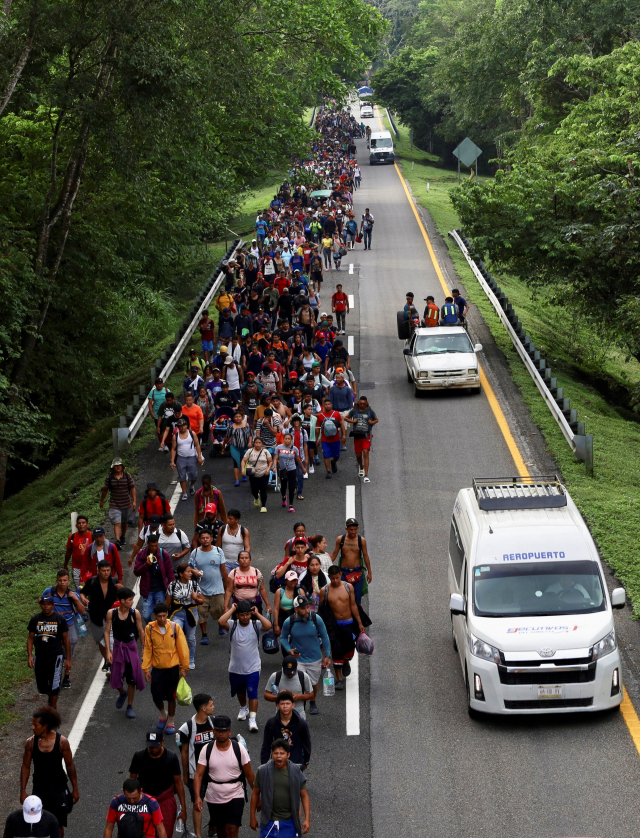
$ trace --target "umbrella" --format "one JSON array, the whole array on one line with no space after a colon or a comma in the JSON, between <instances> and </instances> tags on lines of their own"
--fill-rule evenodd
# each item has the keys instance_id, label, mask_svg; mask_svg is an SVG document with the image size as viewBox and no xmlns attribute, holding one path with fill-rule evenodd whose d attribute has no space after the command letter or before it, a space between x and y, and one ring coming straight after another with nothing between
<instances>
[{"instance_id":1,"label":"umbrella","mask_svg":"<svg viewBox=\"0 0 640 838\"><path fill-rule=\"evenodd\" d=\"M315 197L326 198L330 196L332 191L328 190L316 190L311 193L311 197Z\"/></svg>"}]
</instances>

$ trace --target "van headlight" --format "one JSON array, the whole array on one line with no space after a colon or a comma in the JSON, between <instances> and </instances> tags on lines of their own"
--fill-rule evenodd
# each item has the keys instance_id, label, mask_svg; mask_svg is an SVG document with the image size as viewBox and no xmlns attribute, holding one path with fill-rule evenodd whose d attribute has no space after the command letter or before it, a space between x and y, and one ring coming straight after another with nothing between
<instances>
[{"instance_id":1,"label":"van headlight","mask_svg":"<svg viewBox=\"0 0 640 838\"><path fill-rule=\"evenodd\" d=\"M500 651L491 645L469 633L468 637L470 650L473 655L489 661L493 661L500 665L501 661Z\"/></svg>"},{"instance_id":2,"label":"van headlight","mask_svg":"<svg viewBox=\"0 0 640 838\"><path fill-rule=\"evenodd\" d=\"M604 637L592 647L592 657L594 661L609 654L616 650L617 646L615 633L615 629L613 629Z\"/></svg>"},{"instance_id":3,"label":"van headlight","mask_svg":"<svg viewBox=\"0 0 640 838\"><path fill-rule=\"evenodd\" d=\"M470 369L472 368L468 369L468 375L474 375L474 376L478 374L478 370L476 369Z\"/></svg>"}]
</instances>

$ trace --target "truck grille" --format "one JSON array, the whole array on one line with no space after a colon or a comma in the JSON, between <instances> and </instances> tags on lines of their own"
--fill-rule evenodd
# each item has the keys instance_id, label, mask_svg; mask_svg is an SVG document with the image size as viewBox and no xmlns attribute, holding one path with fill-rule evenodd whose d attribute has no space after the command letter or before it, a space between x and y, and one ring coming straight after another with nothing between
<instances>
[{"instance_id":1,"label":"truck grille","mask_svg":"<svg viewBox=\"0 0 640 838\"><path fill-rule=\"evenodd\" d=\"M506 709L522 710L527 709L554 709L571 708L590 707L593 703L593 698L574 698L576 699L520 700L505 700L504 705Z\"/></svg>"},{"instance_id":2,"label":"truck grille","mask_svg":"<svg viewBox=\"0 0 640 838\"><path fill-rule=\"evenodd\" d=\"M555 684L576 684L594 682L596 674L596 663L594 662L586 669L551 671L547 669L539 671L524 670L515 672L508 671L506 667L498 666L500 683L511 686Z\"/></svg>"},{"instance_id":3,"label":"truck grille","mask_svg":"<svg viewBox=\"0 0 640 838\"><path fill-rule=\"evenodd\" d=\"M435 371L431 373L431 377L443 377L447 378L450 377L461 376L464 374L464 370L450 370L446 371Z\"/></svg>"}]
</instances>

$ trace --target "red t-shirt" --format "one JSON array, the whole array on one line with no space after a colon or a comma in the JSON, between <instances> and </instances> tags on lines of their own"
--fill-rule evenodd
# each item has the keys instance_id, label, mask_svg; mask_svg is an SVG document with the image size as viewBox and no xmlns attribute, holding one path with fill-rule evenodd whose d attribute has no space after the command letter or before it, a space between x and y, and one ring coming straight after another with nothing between
<instances>
[{"instance_id":1,"label":"red t-shirt","mask_svg":"<svg viewBox=\"0 0 640 838\"><path fill-rule=\"evenodd\" d=\"M322 421L322 426L321 441L330 443L338 441L340 437L340 425L342 420L339 411L331 411L328 415L322 410L317 416L317 421ZM335 435L331 437L326 437L324 430L324 424L325 420L330 418L333 419L336 425L337 431Z\"/></svg>"},{"instance_id":2,"label":"red t-shirt","mask_svg":"<svg viewBox=\"0 0 640 838\"><path fill-rule=\"evenodd\" d=\"M72 564L72 568L81 569L85 554L89 549L93 541L91 532L87 531L84 535L78 532L70 534L67 541L66 550L67 558L70 552Z\"/></svg>"},{"instance_id":3,"label":"red t-shirt","mask_svg":"<svg viewBox=\"0 0 640 838\"><path fill-rule=\"evenodd\" d=\"M290 283L286 276L279 275L275 281L275 285L281 295L283 293L283 289L290 286Z\"/></svg>"},{"instance_id":4,"label":"red t-shirt","mask_svg":"<svg viewBox=\"0 0 640 838\"><path fill-rule=\"evenodd\" d=\"M335 292L332 297L332 301L337 312L345 311L348 299L347 295L342 292Z\"/></svg>"},{"instance_id":5,"label":"red t-shirt","mask_svg":"<svg viewBox=\"0 0 640 838\"><path fill-rule=\"evenodd\" d=\"M158 495L152 500L149 496L141 502L138 509L138 514L142 514L144 518L144 522L148 523L149 518L153 515L161 516L170 511L170 509L168 501Z\"/></svg>"},{"instance_id":6,"label":"red t-shirt","mask_svg":"<svg viewBox=\"0 0 640 838\"><path fill-rule=\"evenodd\" d=\"M310 248L305 248L307 247L303 248L303 258L305 266L309 267L310 258L312 253L312 249Z\"/></svg>"},{"instance_id":7,"label":"red t-shirt","mask_svg":"<svg viewBox=\"0 0 640 838\"><path fill-rule=\"evenodd\" d=\"M201 320L199 324L199 328L201 332L201 336L202 340L207 341L213 341L214 337L214 326L213 322L210 318L206 324L204 320Z\"/></svg>"},{"instance_id":8,"label":"red t-shirt","mask_svg":"<svg viewBox=\"0 0 640 838\"><path fill-rule=\"evenodd\" d=\"M143 838L153 838L156 834L155 826L163 822L162 812L156 799L149 796L143 793L139 802L135 804L129 804L124 794L120 794L112 799L108 811L106 820L110 823L118 823L127 812L131 812L140 815L143 820Z\"/></svg>"}]
</instances>

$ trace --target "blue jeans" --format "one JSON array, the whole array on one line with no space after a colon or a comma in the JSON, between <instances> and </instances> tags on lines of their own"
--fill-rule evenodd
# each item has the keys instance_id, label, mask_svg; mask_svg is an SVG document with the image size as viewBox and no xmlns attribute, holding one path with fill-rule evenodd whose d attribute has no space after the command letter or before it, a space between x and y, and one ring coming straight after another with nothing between
<instances>
[{"instance_id":1,"label":"blue jeans","mask_svg":"<svg viewBox=\"0 0 640 838\"><path fill-rule=\"evenodd\" d=\"M260 825L260 838L296 838L297 833L295 827L293 819L283 821L279 821L279 825L275 826L275 821L270 821L266 826Z\"/></svg>"},{"instance_id":2,"label":"blue jeans","mask_svg":"<svg viewBox=\"0 0 640 838\"><path fill-rule=\"evenodd\" d=\"M154 592L150 592L148 596L142 598L141 616L144 623L148 623L153 617L153 610L155 605L159 603L164 603L166 595L165 591L158 591Z\"/></svg>"},{"instance_id":3,"label":"blue jeans","mask_svg":"<svg viewBox=\"0 0 640 838\"><path fill-rule=\"evenodd\" d=\"M181 626L184 632L187 642L189 650L190 663L195 663L195 658L196 634L197 618L196 619L196 623L192 626L189 625L187 619L187 613L184 609L182 609L176 612L172 619L173 621Z\"/></svg>"},{"instance_id":4,"label":"blue jeans","mask_svg":"<svg viewBox=\"0 0 640 838\"><path fill-rule=\"evenodd\" d=\"M301 466L297 464L297 494L302 496L304 484L303 482L304 478L304 474Z\"/></svg>"},{"instance_id":5,"label":"blue jeans","mask_svg":"<svg viewBox=\"0 0 640 838\"><path fill-rule=\"evenodd\" d=\"M372 228L371 228L367 230L363 230L364 246L366 248L371 247Z\"/></svg>"}]
</instances>

